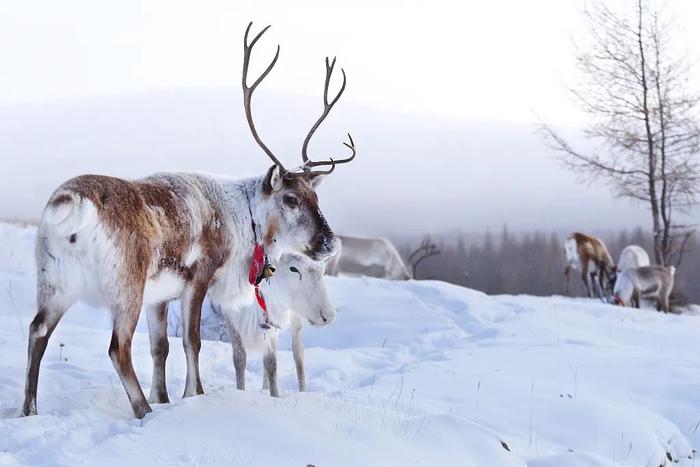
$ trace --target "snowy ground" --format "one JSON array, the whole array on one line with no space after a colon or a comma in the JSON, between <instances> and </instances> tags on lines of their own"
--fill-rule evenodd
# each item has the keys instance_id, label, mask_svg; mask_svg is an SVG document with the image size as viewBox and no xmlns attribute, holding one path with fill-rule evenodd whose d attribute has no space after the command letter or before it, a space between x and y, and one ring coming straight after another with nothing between
<instances>
[{"instance_id":1,"label":"snowy ground","mask_svg":"<svg viewBox=\"0 0 700 467\"><path fill-rule=\"evenodd\" d=\"M261 392L261 360L252 357L248 369L249 392L235 390L229 345L218 342L204 342L201 358L205 396L181 400L185 371L181 340L173 337L167 367L171 405L159 405L142 421L133 420L125 393L107 355L110 336L109 314L79 304L66 315L51 339L41 370L38 404L40 416L15 419L22 398L26 353L26 332L34 311L33 229L0 224L0 465L121 465L364 466L627 466L694 465L692 448L700 446L700 317L619 308L584 299L489 296L474 291L437 282L388 282L383 280L332 278L328 281L338 309L338 318L329 328L306 330L308 393L298 395L288 340L283 342L279 363L281 399L273 399ZM134 341L134 363L144 389L149 388L151 367L147 336L142 323Z\"/></svg>"}]
</instances>

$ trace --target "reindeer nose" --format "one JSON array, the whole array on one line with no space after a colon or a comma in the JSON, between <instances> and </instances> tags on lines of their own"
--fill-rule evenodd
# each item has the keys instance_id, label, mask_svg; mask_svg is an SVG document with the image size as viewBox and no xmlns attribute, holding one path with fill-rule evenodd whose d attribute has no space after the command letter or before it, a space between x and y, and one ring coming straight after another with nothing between
<instances>
[{"instance_id":1,"label":"reindeer nose","mask_svg":"<svg viewBox=\"0 0 700 467\"><path fill-rule=\"evenodd\" d=\"M337 248L337 240L335 236L332 232L320 232L315 235L313 242L314 248L313 247L315 259L321 259L325 258L329 256L335 252Z\"/></svg>"}]
</instances>

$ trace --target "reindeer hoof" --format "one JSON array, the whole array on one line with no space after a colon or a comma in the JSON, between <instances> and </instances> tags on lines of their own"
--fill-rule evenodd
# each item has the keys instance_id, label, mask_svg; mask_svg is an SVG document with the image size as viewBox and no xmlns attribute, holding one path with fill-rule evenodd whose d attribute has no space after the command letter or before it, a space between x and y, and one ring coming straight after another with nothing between
<instances>
[{"instance_id":1,"label":"reindeer hoof","mask_svg":"<svg viewBox=\"0 0 700 467\"><path fill-rule=\"evenodd\" d=\"M160 404L169 403L169 397L166 391L159 391L157 392L151 392L151 393L148 399L148 402L152 404Z\"/></svg>"},{"instance_id":2,"label":"reindeer hoof","mask_svg":"<svg viewBox=\"0 0 700 467\"><path fill-rule=\"evenodd\" d=\"M196 388L191 390L185 390L182 397L184 398L196 396L205 394L204 393L203 388L200 386Z\"/></svg>"},{"instance_id":3,"label":"reindeer hoof","mask_svg":"<svg viewBox=\"0 0 700 467\"><path fill-rule=\"evenodd\" d=\"M142 419L146 416L145 415L152 412L152 409L149 404L145 401L143 403L136 405L132 406L133 411L136 418L138 419Z\"/></svg>"},{"instance_id":4,"label":"reindeer hoof","mask_svg":"<svg viewBox=\"0 0 700 467\"><path fill-rule=\"evenodd\" d=\"M31 416L37 415L36 401L31 401L33 402L25 402L21 414L22 417Z\"/></svg>"}]
</instances>

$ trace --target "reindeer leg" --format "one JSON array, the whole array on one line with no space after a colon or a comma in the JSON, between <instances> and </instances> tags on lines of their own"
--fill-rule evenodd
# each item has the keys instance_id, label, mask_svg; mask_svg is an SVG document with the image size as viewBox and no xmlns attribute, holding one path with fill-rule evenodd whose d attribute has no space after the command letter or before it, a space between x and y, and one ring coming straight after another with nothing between
<instances>
[{"instance_id":1,"label":"reindeer leg","mask_svg":"<svg viewBox=\"0 0 700 467\"><path fill-rule=\"evenodd\" d=\"M22 416L37 415L36 399L40 364L46 349L48 341L61 318L70 305L67 301L62 300L54 294L48 298L41 292L38 295L38 311L29 327L28 348L28 361L26 374L25 395L22 412Z\"/></svg>"},{"instance_id":2,"label":"reindeer leg","mask_svg":"<svg viewBox=\"0 0 700 467\"><path fill-rule=\"evenodd\" d=\"M661 290L660 296L660 300L661 308L665 311L663 312L667 313L671 311L669 301L671 289L669 287L665 287Z\"/></svg>"},{"instance_id":3,"label":"reindeer leg","mask_svg":"<svg viewBox=\"0 0 700 467\"><path fill-rule=\"evenodd\" d=\"M167 335L167 326L168 304L166 301L158 304L150 305L146 307L150 339L150 344L153 366L152 381L150 395L148 400L152 403L169 403L169 399L166 386L165 365L169 350L169 343Z\"/></svg>"},{"instance_id":4,"label":"reindeer leg","mask_svg":"<svg viewBox=\"0 0 700 467\"><path fill-rule=\"evenodd\" d=\"M236 385L238 390L245 390L245 374L247 359L246 351L240 333L235 328L227 314L225 314L231 340L233 359L236 377Z\"/></svg>"},{"instance_id":5,"label":"reindeer leg","mask_svg":"<svg viewBox=\"0 0 700 467\"><path fill-rule=\"evenodd\" d=\"M598 282L599 296L601 300L605 301L605 297L606 291L605 286L605 282L607 279L607 275L606 271L605 266L599 265L598 268Z\"/></svg>"},{"instance_id":6,"label":"reindeer leg","mask_svg":"<svg viewBox=\"0 0 700 467\"><path fill-rule=\"evenodd\" d=\"M266 353L263 358L264 368L264 372L269 382L270 397L279 397L279 394L277 382L277 360L276 353L277 341L276 337L270 336L270 344Z\"/></svg>"},{"instance_id":7,"label":"reindeer leg","mask_svg":"<svg viewBox=\"0 0 700 467\"><path fill-rule=\"evenodd\" d=\"M114 323L113 333L109 351L109 355L126 391L135 416L140 419L152 410L145 397L138 380L133 367L131 353L132 338L137 324L143 296L139 295L135 298L114 306L112 310Z\"/></svg>"},{"instance_id":8,"label":"reindeer leg","mask_svg":"<svg viewBox=\"0 0 700 467\"><path fill-rule=\"evenodd\" d=\"M567 265L565 268L564 272L565 284L565 295L568 296L569 294L570 279L571 267Z\"/></svg>"},{"instance_id":9,"label":"reindeer leg","mask_svg":"<svg viewBox=\"0 0 700 467\"><path fill-rule=\"evenodd\" d=\"M186 356L187 370L186 382L183 397L188 397L204 393L200 377L199 366L199 353L201 349L201 337L200 333L201 317L201 309L207 290L208 281L193 282L185 287L182 297L183 335L183 344Z\"/></svg>"},{"instance_id":10,"label":"reindeer leg","mask_svg":"<svg viewBox=\"0 0 700 467\"><path fill-rule=\"evenodd\" d=\"M581 274L582 280L586 288L587 296L592 299L592 292L589 281L589 277L588 266L587 262L582 262L581 267Z\"/></svg>"},{"instance_id":11,"label":"reindeer leg","mask_svg":"<svg viewBox=\"0 0 700 467\"><path fill-rule=\"evenodd\" d=\"M590 298L594 298L596 294L600 297L599 289L597 283L597 273L590 273L590 281L591 291L589 295Z\"/></svg>"},{"instance_id":12,"label":"reindeer leg","mask_svg":"<svg viewBox=\"0 0 700 467\"><path fill-rule=\"evenodd\" d=\"M302 334L303 330L303 323L297 323L293 331L292 340L292 350L296 368L299 392L306 392L304 361L304 353L303 338Z\"/></svg>"},{"instance_id":13,"label":"reindeer leg","mask_svg":"<svg viewBox=\"0 0 700 467\"><path fill-rule=\"evenodd\" d=\"M586 273L585 279L583 281L584 284L586 284L586 293L588 296L588 298L593 298L593 289L595 286L595 274L591 273L591 274Z\"/></svg>"},{"instance_id":14,"label":"reindeer leg","mask_svg":"<svg viewBox=\"0 0 700 467\"><path fill-rule=\"evenodd\" d=\"M264 369L263 374L262 390L265 391L269 391L270 385L270 379L266 369Z\"/></svg>"}]
</instances>

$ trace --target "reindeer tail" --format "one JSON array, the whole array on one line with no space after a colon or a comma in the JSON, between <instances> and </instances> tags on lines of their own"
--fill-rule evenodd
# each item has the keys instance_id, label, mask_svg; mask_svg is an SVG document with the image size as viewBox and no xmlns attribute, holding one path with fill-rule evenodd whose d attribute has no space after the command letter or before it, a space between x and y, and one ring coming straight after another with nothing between
<instances>
[{"instance_id":1,"label":"reindeer tail","mask_svg":"<svg viewBox=\"0 0 700 467\"><path fill-rule=\"evenodd\" d=\"M42 219L42 224L50 228L59 235L68 235L82 230L93 223L97 220L97 215L96 210L92 202L71 191L66 190L62 190L55 193L49 201L44 211Z\"/></svg>"}]
</instances>

